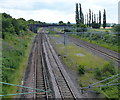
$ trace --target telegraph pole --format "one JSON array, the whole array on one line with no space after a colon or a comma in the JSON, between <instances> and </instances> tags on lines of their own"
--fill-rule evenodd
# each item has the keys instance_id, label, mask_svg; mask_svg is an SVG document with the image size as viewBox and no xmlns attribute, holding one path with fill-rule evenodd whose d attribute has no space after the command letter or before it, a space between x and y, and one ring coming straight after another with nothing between
<instances>
[{"instance_id":1,"label":"telegraph pole","mask_svg":"<svg viewBox=\"0 0 120 100\"><path fill-rule=\"evenodd\" d=\"M66 48L67 50L66 45L66 32L64 30L64 51L65 49L64 53L64 57L65 59L67 55L65 54L67 53Z\"/></svg>"},{"instance_id":2,"label":"telegraph pole","mask_svg":"<svg viewBox=\"0 0 120 100\"><path fill-rule=\"evenodd\" d=\"M23 43L22 36L22 32L20 32L20 46L22 54L23 57L23 50L22 41Z\"/></svg>"}]
</instances>

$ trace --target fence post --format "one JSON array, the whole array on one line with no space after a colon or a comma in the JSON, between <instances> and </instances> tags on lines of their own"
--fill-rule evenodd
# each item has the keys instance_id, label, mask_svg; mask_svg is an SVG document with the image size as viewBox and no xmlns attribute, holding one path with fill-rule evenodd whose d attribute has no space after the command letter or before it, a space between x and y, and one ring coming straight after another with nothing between
<instances>
[{"instance_id":1,"label":"fence post","mask_svg":"<svg viewBox=\"0 0 120 100\"><path fill-rule=\"evenodd\" d=\"M92 39L92 32L90 32L90 42Z\"/></svg>"}]
</instances>

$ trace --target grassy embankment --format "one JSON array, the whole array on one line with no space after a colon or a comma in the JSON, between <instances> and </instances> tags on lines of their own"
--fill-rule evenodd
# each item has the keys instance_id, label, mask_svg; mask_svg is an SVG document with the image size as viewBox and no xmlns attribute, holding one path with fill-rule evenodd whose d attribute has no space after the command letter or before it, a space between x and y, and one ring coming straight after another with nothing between
<instances>
[{"instance_id":1,"label":"grassy embankment","mask_svg":"<svg viewBox=\"0 0 120 100\"><path fill-rule=\"evenodd\" d=\"M117 36L113 34L109 34L110 31L111 33L112 29L90 29L92 30L88 30L88 34L84 35L83 34L79 35L72 34L71 36L76 37L74 38L79 38L80 39L88 42L91 43L101 46L106 48L120 53L119 45L120 39L119 40L120 37ZM108 35L107 33L105 34L93 34L92 36L92 40L90 40L90 34L89 33L92 32L108 32Z\"/></svg>"},{"instance_id":2,"label":"grassy embankment","mask_svg":"<svg viewBox=\"0 0 120 100\"><path fill-rule=\"evenodd\" d=\"M81 87L85 87L89 85L104 79L116 74L117 74L117 69L112 62L107 61L100 57L92 54L86 50L82 48L72 44L68 44L65 46L62 44L56 44L56 40L57 41L61 40L59 35L51 35L53 36L55 40L51 40L54 45L55 48L57 52L61 55L62 59L65 64L66 65L71 69L75 71L79 75L78 80ZM100 89L101 88L94 88L89 90L92 90L97 91L101 93L104 93L107 97L112 98L118 98L118 87L116 86L112 86L110 87L104 87ZM67 55L66 59L65 57L64 59L64 55ZM97 85L105 84L105 81L104 83L99 84Z\"/></svg>"},{"instance_id":3,"label":"grassy embankment","mask_svg":"<svg viewBox=\"0 0 120 100\"><path fill-rule=\"evenodd\" d=\"M21 80L26 67L26 64L28 57L31 45L32 45L32 41L34 38L35 34L30 32L23 32L22 38L22 42L20 42L20 36L13 34L15 35L11 34L8 34L6 35L4 40L2 40L2 48L3 46L2 53L2 81L5 82L15 84L21 84ZM2 85L2 94L10 94L19 93L19 88L14 86ZM14 96L7 96L4 98L11 98Z\"/></svg>"}]
</instances>

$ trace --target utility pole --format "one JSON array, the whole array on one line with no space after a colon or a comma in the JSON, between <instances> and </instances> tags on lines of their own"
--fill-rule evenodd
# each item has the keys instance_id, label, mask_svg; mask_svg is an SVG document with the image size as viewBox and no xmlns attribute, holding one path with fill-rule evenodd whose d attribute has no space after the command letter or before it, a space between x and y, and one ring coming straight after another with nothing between
<instances>
[{"instance_id":1,"label":"utility pole","mask_svg":"<svg viewBox=\"0 0 120 100\"><path fill-rule=\"evenodd\" d=\"M64 32L64 58L66 58L67 54L66 41L66 32Z\"/></svg>"},{"instance_id":2,"label":"utility pole","mask_svg":"<svg viewBox=\"0 0 120 100\"><path fill-rule=\"evenodd\" d=\"M64 32L64 47L66 44L66 32Z\"/></svg>"},{"instance_id":3,"label":"utility pole","mask_svg":"<svg viewBox=\"0 0 120 100\"><path fill-rule=\"evenodd\" d=\"M22 32L20 32L20 44L22 55L23 57L23 50L22 41L23 43L22 36Z\"/></svg>"}]
</instances>

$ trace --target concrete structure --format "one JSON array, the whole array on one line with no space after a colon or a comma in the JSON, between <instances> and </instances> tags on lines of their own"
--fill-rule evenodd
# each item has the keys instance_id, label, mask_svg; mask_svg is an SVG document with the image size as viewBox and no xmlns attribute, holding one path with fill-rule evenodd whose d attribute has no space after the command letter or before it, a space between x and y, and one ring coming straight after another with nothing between
<instances>
[{"instance_id":1,"label":"concrete structure","mask_svg":"<svg viewBox=\"0 0 120 100\"><path fill-rule=\"evenodd\" d=\"M37 33L37 28L40 27L51 27L51 28L55 27L59 27L60 29L60 27L65 28L72 27L72 25L65 25L67 24L63 25L53 24L30 24L28 25L29 29L30 30L35 33Z\"/></svg>"},{"instance_id":2,"label":"concrete structure","mask_svg":"<svg viewBox=\"0 0 120 100\"><path fill-rule=\"evenodd\" d=\"M120 24L120 0L118 3L118 24Z\"/></svg>"}]
</instances>

